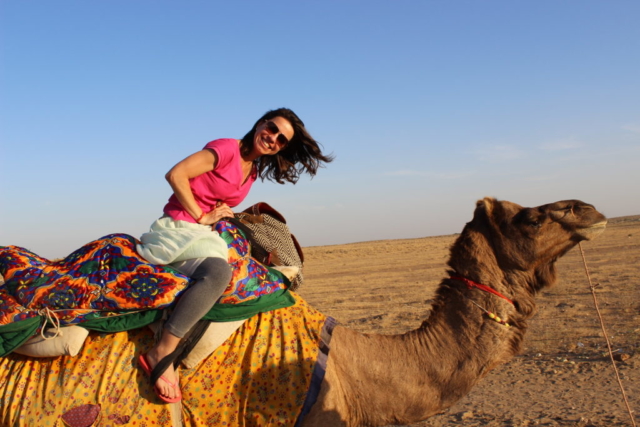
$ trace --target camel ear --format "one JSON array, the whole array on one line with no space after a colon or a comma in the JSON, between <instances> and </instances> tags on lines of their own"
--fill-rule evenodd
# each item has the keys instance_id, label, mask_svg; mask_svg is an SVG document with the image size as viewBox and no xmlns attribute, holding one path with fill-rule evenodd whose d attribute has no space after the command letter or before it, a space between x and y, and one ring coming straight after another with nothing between
<instances>
[{"instance_id":1,"label":"camel ear","mask_svg":"<svg viewBox=\"0 0 640 427\"><path fill-rule=\"evenodd\" d=\"M494 205L496 204L497 200L494 198L489 197L485 197L485 198L477 201L476 206L476 211L480 210L478 209L483 209L488 217L491 217L491 215L493 211Z\"/></svg>"}]
</instances>

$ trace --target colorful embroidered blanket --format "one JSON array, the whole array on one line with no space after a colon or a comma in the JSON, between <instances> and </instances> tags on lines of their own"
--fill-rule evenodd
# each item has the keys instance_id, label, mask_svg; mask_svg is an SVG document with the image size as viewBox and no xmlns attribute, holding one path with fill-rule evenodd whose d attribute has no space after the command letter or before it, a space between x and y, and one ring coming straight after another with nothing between
<instances>
[{"instance_id":1,"label":"colorful embroidered blanket","mask_svg":"<svg viewBox=\"0 0 640 427\"><path fill-rule=\"evenodd\" d=\"M148 351L153 344L153 337L148 328L113 334L91 332L79 356L38 359L12 354L0 359L0 425L15 426L62 426L61 418L67 420L82 417L84 424L98 427L124 425L169 427L174 425L195 426L293 426L314 393L310 389L312 378L322 380L324 371L318 362L327 356L319 350L329 345L333 321L306 304L299 296L294 295L297 302L293 306L255 315L251 318L217 350L193 369L179 371L181 389L184 397L180 407L164 404L157 398L137 360L140 354Z\"/></svg>"},{"instance_id":2,"label":"colorful embroidered blanket","mask_svg":"<svg viewBox=\"0 0 640 427\"><path fill-rule=\"evenodd\" d=\"M152 265L136 253L136 238L125 234L112 234L89 243L62 260L50 261L20 247L14 246L0 247L0 270L5 282L0 288L0 356L8 353L42 328L48 319L53 322L56 318L62 325L81 324L89 329L112 332L126 330L146 325L158 319L162 315L160 310L170 306L189 285L189 278L168 266ZM293 302L287 291L288 284L282 274L259 263L250 256L250 247L242 232L229 222L221 221L215 227L229 246L229 262L233 270L232 280L222 297L205 318L220 321L247 318L258 312L291 305Z\"/></svg>"}]
</instances>

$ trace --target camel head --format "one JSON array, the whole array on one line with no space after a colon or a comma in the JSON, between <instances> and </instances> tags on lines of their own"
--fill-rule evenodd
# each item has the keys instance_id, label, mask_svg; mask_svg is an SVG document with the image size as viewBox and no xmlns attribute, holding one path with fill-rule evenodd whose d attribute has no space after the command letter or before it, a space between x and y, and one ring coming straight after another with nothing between
<instances>
[{"instance_id":1,"label":"camel head","mask_svg":"<svg viewBox=\"0 0 640 427\"><path fill-rule=\"evenodd\" d=\"M593 239L603 231L607 222L606 218L591 205L578 200L566 200L531 208L526 208L508 201L499 201L493 198L478 200L472 221L468 223L452 248L452 254L449 264L457 273L478 281L492 283L511 283L525 279L532 294L555 281L555 261L581 241Z\"/></svg>"}]
</instances>

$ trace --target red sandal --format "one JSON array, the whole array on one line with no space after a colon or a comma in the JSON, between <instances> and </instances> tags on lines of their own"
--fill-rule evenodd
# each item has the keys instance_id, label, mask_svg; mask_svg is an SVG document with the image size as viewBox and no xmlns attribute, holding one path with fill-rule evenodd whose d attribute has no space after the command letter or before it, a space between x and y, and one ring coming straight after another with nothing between
<instances>
[{"instance_id":1,"label":"red sandal","mask_svg":"<svg viewBox=\"0 0 640 427\"><path fill-rule=\"evenodd\" d=\"M182 401L182 396L181 391L178 384L170 381L164 376L159 377L164 381L171 387L177 390L178 393L176 397L172 398L169 398L161 394L156 384L153 384L154 390L157 396L163 401L167 403L174 403ZM138 359L140 364L142 368L148 376L151 376L152 369L149 364L149 363L145 354L141 354Z\"/></svg>"}]
</instances>

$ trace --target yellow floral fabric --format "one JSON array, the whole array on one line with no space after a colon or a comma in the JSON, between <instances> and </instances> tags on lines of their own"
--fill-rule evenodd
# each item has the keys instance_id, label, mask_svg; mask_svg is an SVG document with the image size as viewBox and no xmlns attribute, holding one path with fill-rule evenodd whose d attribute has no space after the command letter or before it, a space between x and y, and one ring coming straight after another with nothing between
<instances>
[{"instance_id":1,"label":"yellow floral fabric","mask_svg":"<svg viewBox=\"0 0 640 427\"><path fill-rule=\"evenodd\" d=\"M196 368L179 370L183 398L181 410L159 401L137 361L140 354L148 351L153 345L153 336L147 328L112 334L90 333L79 356L38 359L12 354L0 359L0 426L64 426L61 415L83 404L100 405L100 413L94 426L128 425L137 427L174 426L174 414L182 418L183 426L293 426L304 402L319 349L320 334L326 318L294 293L297 302L293 306L256 315L245 322L243 326Z\"/></svg>"}]
</instances>

